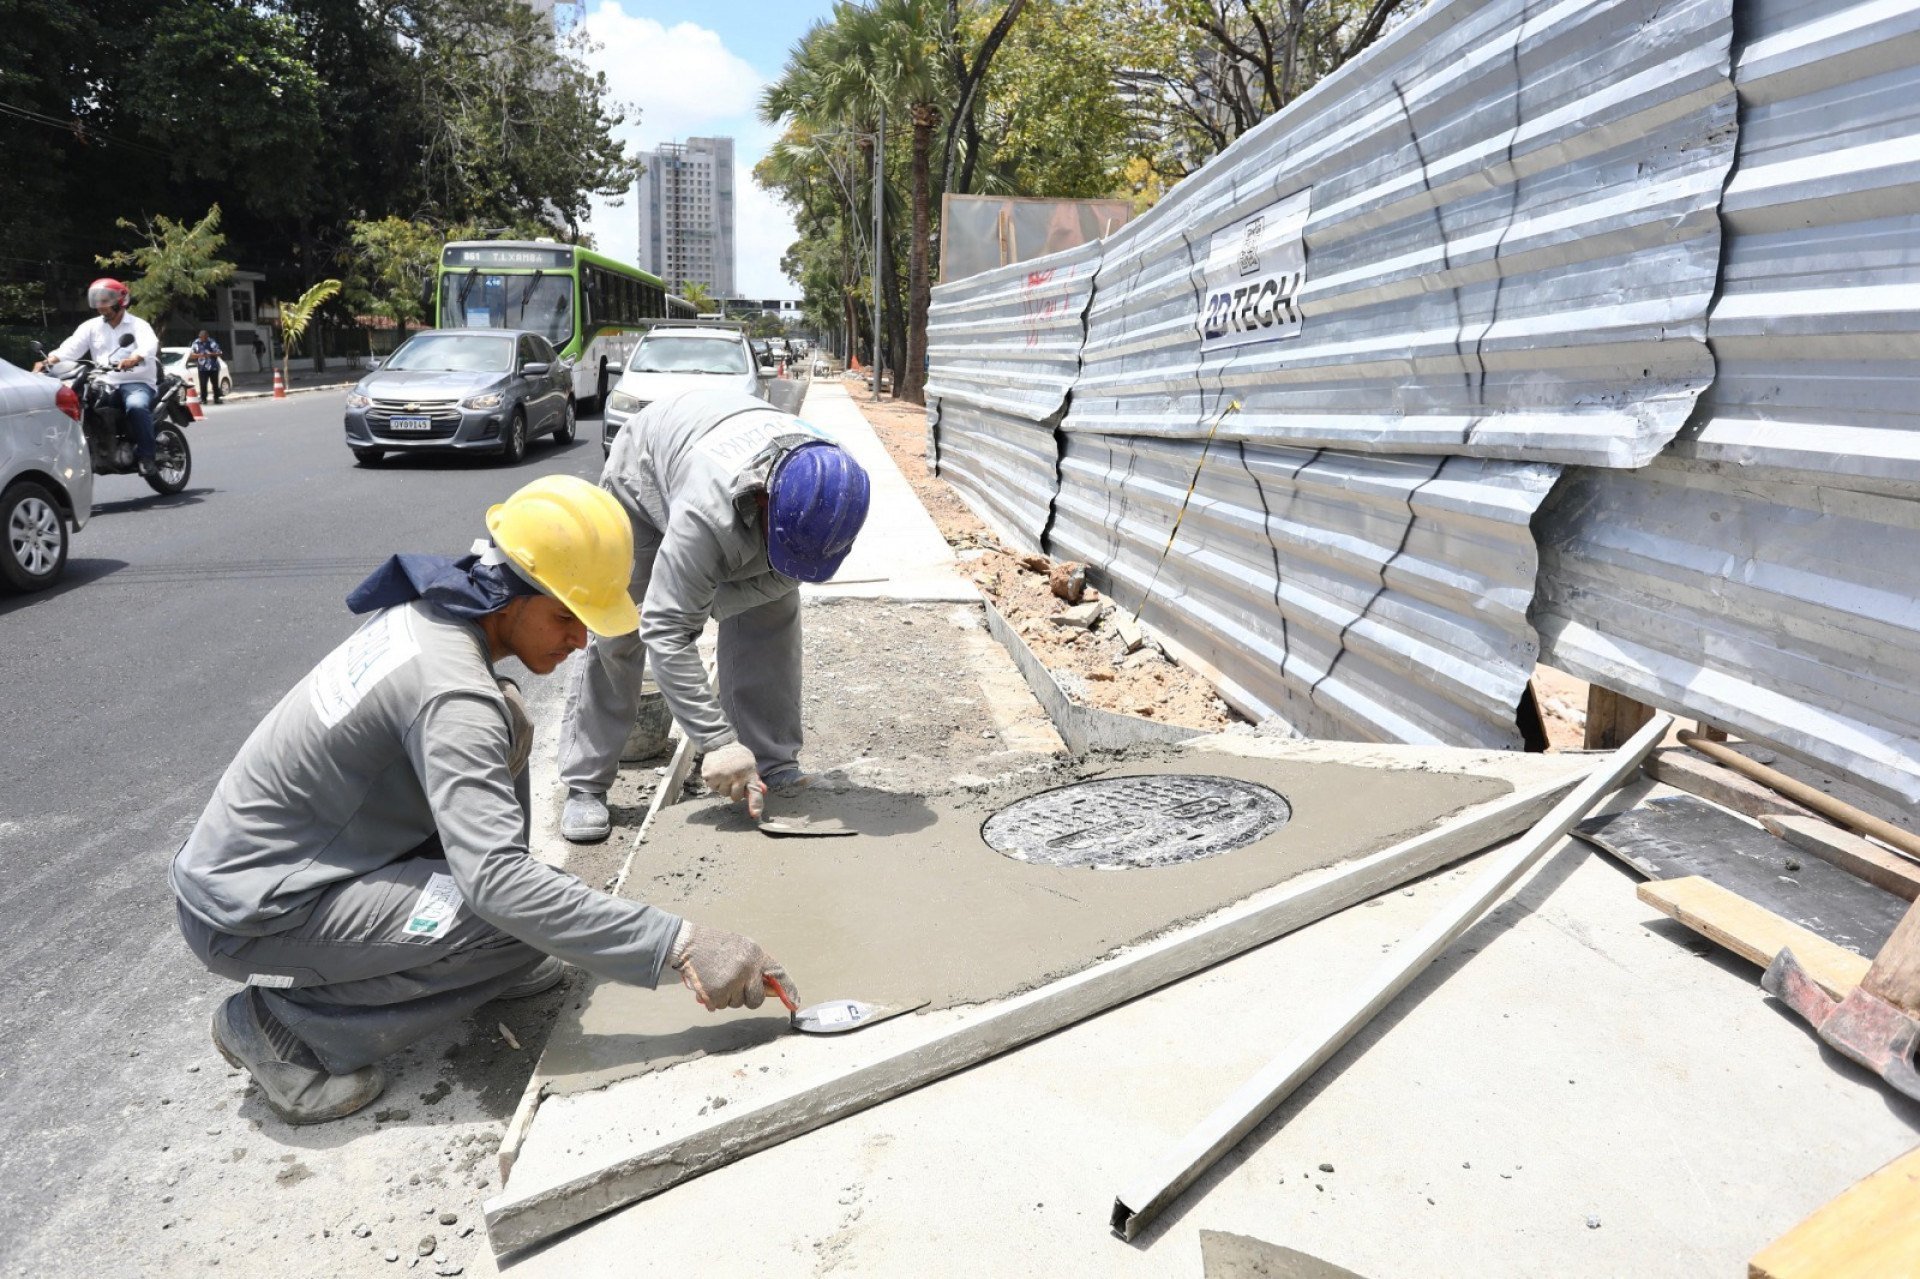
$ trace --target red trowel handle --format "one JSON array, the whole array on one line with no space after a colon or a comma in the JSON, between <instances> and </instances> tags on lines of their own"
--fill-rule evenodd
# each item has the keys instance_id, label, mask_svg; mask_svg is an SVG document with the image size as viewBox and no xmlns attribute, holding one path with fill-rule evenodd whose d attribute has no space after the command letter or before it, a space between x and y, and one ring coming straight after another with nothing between
<instances>
[{"instance_id":1,"label":"red trowel handle","mask_svg":"<svg viewBox=\"0 0 1920 1279\"><path fill-rule=\"evenodd\" d=\"M797 1003L788 990L784 982L778 977L770 973L763 973L763 981L767 990L781 1001L790 1012L798 1011Z\"/></svg>"}]
</instances>

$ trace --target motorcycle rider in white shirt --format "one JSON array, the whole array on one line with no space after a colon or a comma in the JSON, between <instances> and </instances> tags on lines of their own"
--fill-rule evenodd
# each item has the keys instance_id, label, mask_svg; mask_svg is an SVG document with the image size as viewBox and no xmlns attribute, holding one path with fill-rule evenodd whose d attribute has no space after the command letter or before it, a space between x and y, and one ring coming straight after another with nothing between
<instances>
[{"instance_id":1,"label":"motorcycle rider in white shirt","mask_svg":"<svg viewBox=\"0 0 1920 1279\"><path fill-rule=\"evenodd\" d=\"M131 429L141 475L152 476L155 464L155 436L152 415L157 393L159 339L149 324L127 313L129 291L123 283L110 277L94 280L88 290L88 304L98 312L98 318L86 321L34 371L87 355L102 372L103 380L113 389L115 400ZM131 346L121 346L122 337L130 333L134 337Z\"/></svg>"}]
</instances>

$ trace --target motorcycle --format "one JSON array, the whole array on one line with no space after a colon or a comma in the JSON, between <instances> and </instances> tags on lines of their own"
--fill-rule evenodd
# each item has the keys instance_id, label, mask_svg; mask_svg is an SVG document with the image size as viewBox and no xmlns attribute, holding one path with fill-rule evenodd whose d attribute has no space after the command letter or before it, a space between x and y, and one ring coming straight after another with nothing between
<instances>
[{"instance_id":1,"label":"motorcycle","mask_svg":"<svg viewBox=\"0 0 1920 1279\"><path fill-rule=\"evenodd\" d=\"M84 357L64 364L58 376L72 387L82 406L82 425L95 475L137 473L139 469L131 427L115 403L114 389L90 358ZM192 471L191 452L184 431L194 421L185 401L185 384L180 377L161 371L152 412L155 441L154 472L144 478L161 495L174 495L186 489ZM37 359L46 361L45 349L37 342L32 345ZM123 349L134 344L133 334L124 334L119 344Z\"/></svg>"}]
</instances>

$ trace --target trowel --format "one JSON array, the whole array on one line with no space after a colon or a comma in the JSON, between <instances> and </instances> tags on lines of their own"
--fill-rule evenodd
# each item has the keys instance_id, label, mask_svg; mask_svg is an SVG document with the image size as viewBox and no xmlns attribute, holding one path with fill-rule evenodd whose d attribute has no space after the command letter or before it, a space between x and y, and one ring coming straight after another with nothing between
<instances>
[{"instance_id":1,"label":"trowel","mask_svg":"<svg viewBox=\"0 0 1920 1279\"><path fill-rule=\"evenodd\" d=\"M930 999L903 1005L879 1005L857 1000L837 999L799 1008L785 985L772 975L764 975L766 989L778 998L789 1010L791 1027L802 1034L825 1035L843 1034L927 1007Z\"/></svg>"},{"instance_id":2,"label":"trowel","mask_svg":"<svg viewBox=\"0 0 1920 1279\"><path fill-rule=\"evenodd\" d=\"M756 779L749 784L748 810L760 833L772 837L793 837L810 838L851 836L860 833L838 818L803 814L775 815L767 810L768 794L765 784Z\"/></svg>"}]
</instances>

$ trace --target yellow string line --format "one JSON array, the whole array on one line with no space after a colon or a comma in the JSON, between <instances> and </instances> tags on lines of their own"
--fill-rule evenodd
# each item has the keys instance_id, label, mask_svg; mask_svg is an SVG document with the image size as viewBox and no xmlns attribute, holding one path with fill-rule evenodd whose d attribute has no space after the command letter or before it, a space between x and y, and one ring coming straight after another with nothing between
<instances>
[{"instance_id":1,"label":"yellow string line","mask_svg":"<svg viewBox=\"0 0 1920 1279\"><path fill-rule=\"evenodd\" d=\"M1196 464L1192 478L1153 574L1139 604L1134 611L1133 620L1137 624L1149 599L1183 521L1219 426L1226 417L1240 409L1242 403L1236 398L1215 416L1204 443L1202 453Z\"/></svg>"}]
</instances>

